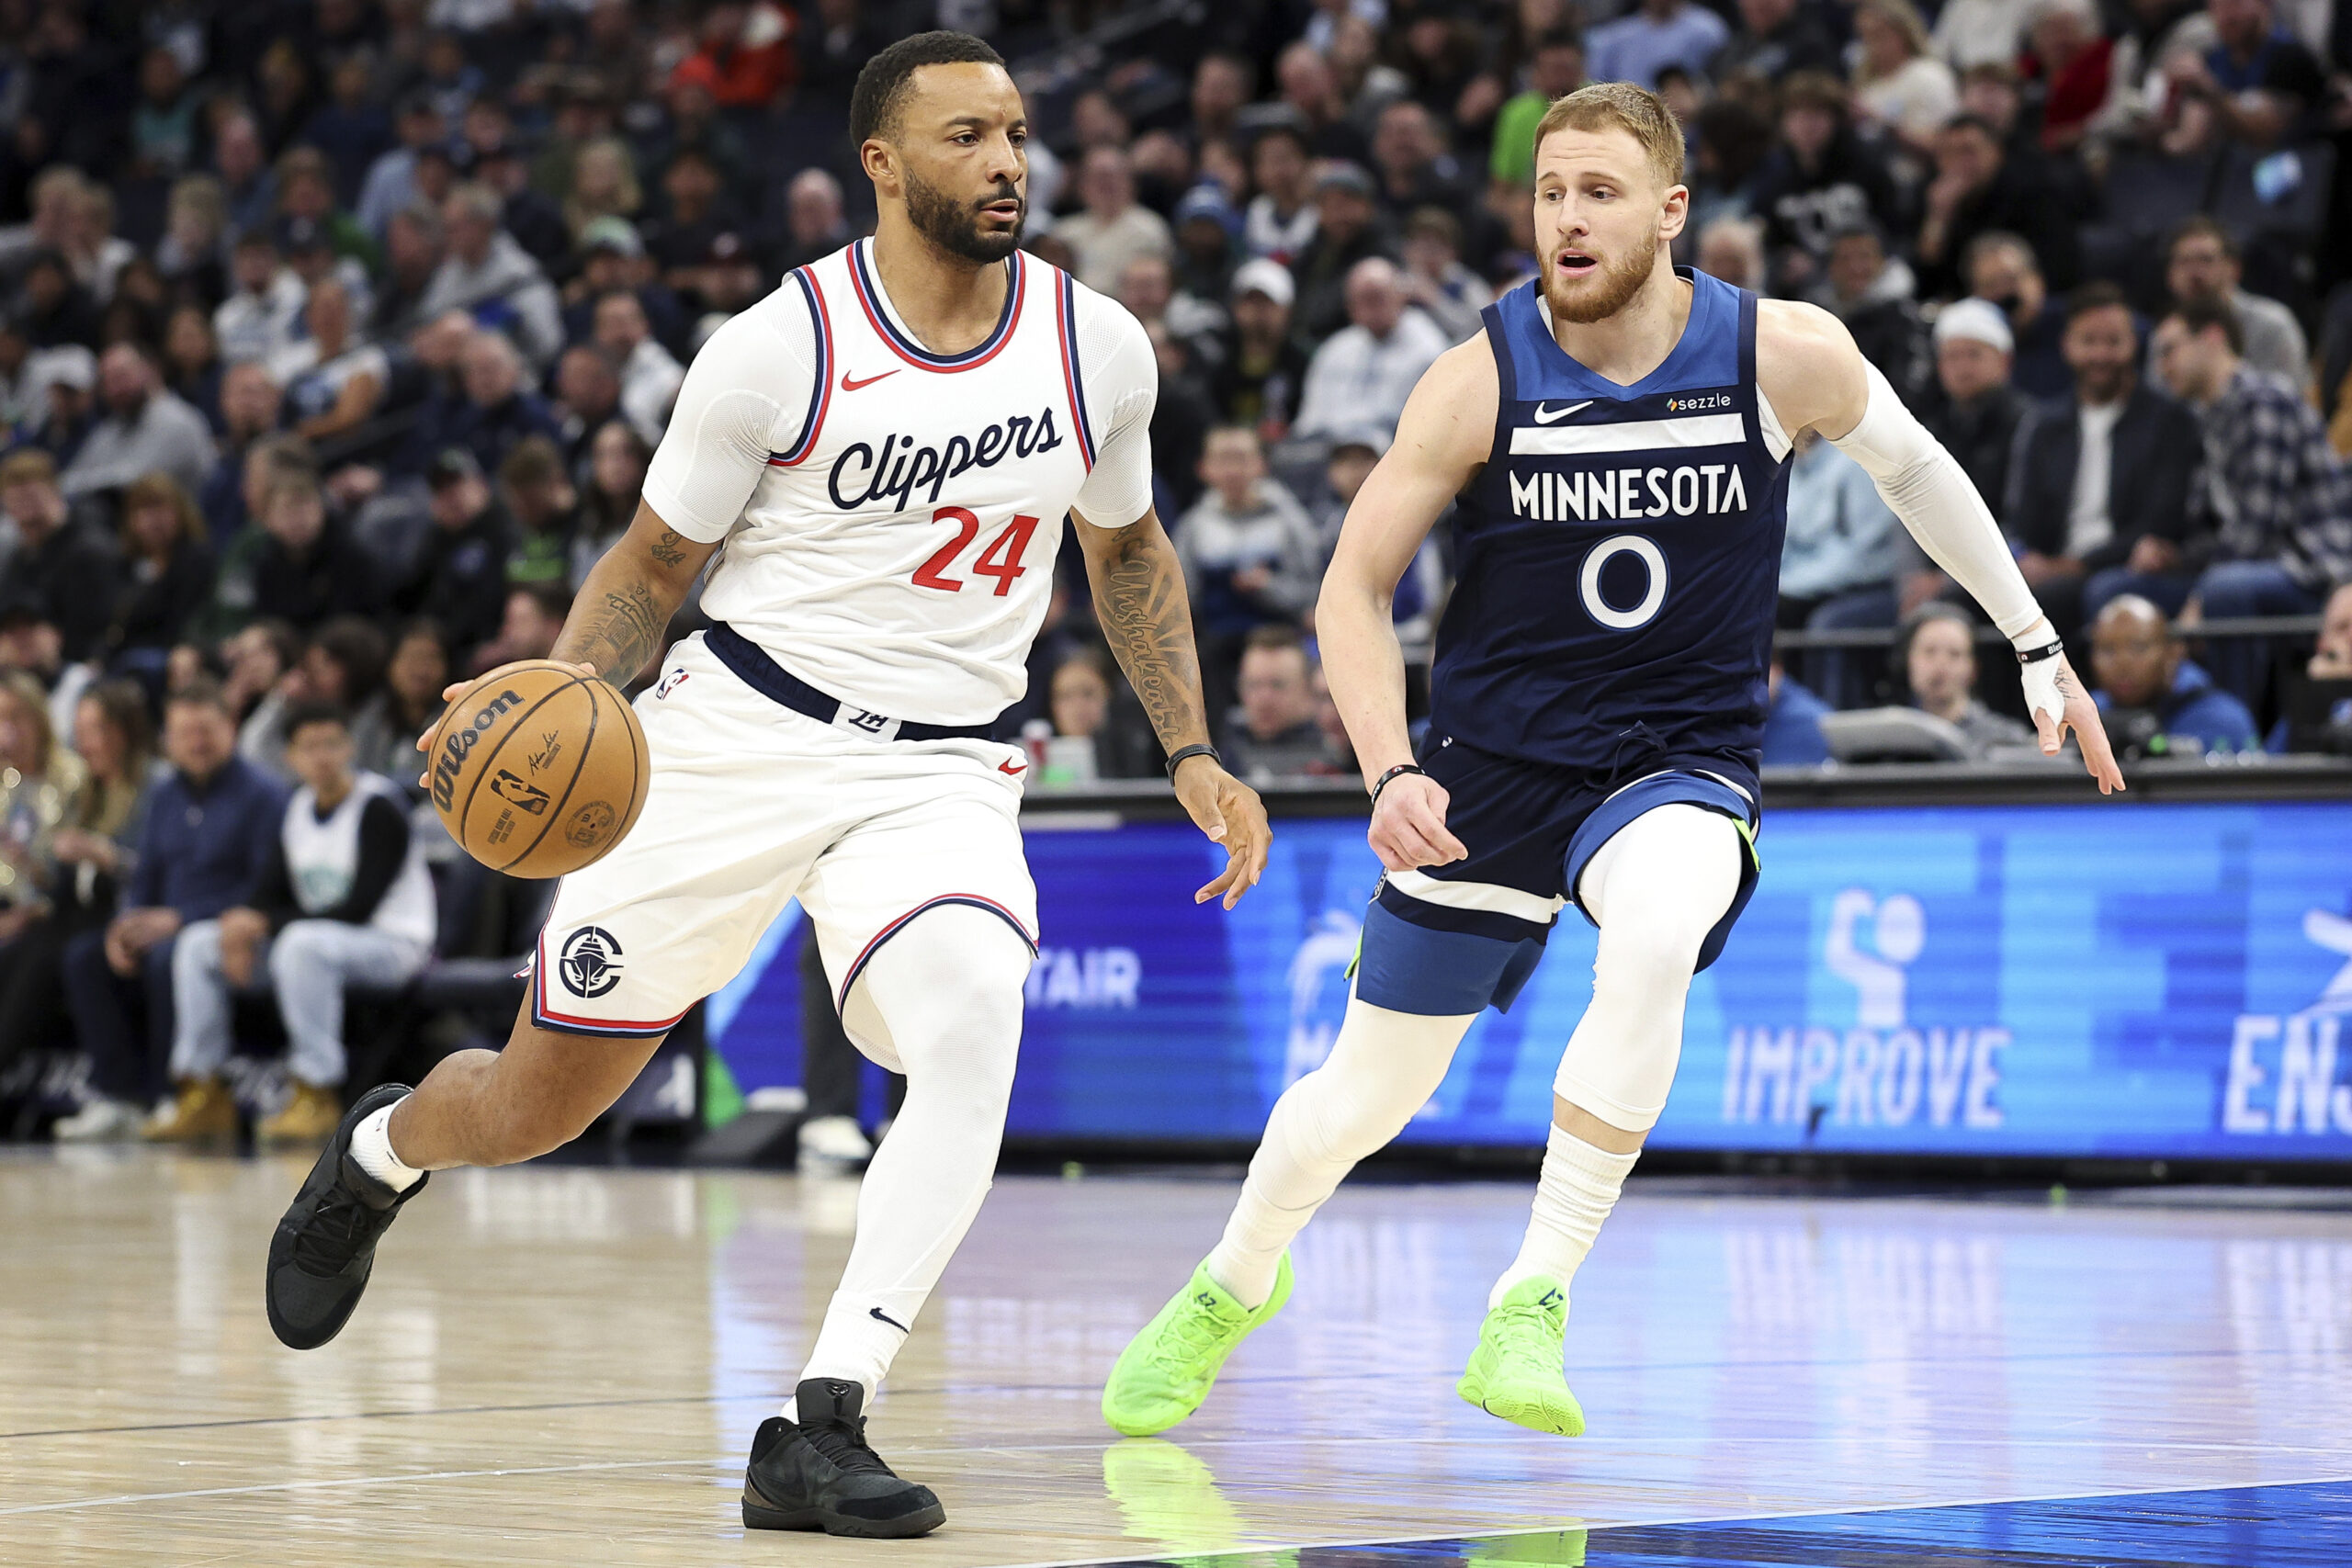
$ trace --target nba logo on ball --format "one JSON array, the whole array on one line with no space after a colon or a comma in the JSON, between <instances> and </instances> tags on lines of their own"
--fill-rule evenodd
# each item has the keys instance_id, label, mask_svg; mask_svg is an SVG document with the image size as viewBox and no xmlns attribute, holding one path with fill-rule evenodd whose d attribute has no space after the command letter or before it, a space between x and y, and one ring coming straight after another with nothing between
<instances>
[{"instance_id":1,"label":"nba logo on ball","mask_svg":"<svg viewBox=\"0 0 2352 1568\"><path fill-rule=\"evenodd\" d=\"M623 953L619 943L607 931L591 925L575 931L565 942L560 953L559 973L566 988L581 998L591 999L605 995L617 985L622 967L618 961Z\"/></svg>"}]
</instances>

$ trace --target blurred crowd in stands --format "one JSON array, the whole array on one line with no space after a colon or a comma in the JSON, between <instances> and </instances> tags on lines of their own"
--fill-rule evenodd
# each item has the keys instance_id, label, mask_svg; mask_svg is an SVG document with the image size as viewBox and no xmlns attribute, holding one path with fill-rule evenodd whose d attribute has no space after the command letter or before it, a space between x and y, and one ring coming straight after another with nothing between
<instances>
[{"instance_id":1,"label":"blurred crowd in stands","mask_svg":"<svg viewBox=\"0 0 2352 1568\"><path fill-rule=\"evenodd\" d=\"M461 946L519 953L527 916L477 919L485 892L414 797L413 739L437 716L446 681L549 650L584 571L626 527L685 366L716 324L870 226L873 202L843 130L857 68L892 38L936 25L982 32L1010 59L1031 108L1029 248L1130 307L1158 345L1158 505L1187 568L1221 741L1252 779L1350 778L1354 767L1314 652L1315 593L1343 518L1430 360L1479 331L1482 307L1532 274L1532 128L1551 97L1595 78L1653 85L1683 118L1692 201L1679 258L1734 283L1831 310L1973 477L2132 755L2352 748L2352 14L2318 0L0 0L0 1066L54 1045L95 1064L77 1134L120 1136L172 1081L159 1136L220 1131L219 1055L247 991L273 990L294 1074L274 1134L316 1136L345 1068L341 987L395 988ZM1950 727L1951 755L1999 756L2028 739L2010 660L1844 456L1807 439L1794 456L1767 762L1824 761L1842 711L1895 705ZM1159 750L1091 626L1082 572L1066 558L1025 701L1003 721L1036 751L1042 782L1157 776ZM1395 598L1408 657L1425 662L1449 586L1442 524Z\"/></svg>"}]
</instances>

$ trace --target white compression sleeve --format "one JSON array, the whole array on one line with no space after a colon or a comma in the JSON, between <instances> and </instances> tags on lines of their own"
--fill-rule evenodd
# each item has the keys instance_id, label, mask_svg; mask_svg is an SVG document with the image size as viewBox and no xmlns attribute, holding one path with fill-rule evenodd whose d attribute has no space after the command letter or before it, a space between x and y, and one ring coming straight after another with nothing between
<instances>
[{"instance_id":1,"label":"white compression sleeve","mask_svg":"<svg viewBox=\"0 0 2352 1568\"><path fill-rule=\"evenodd\" d=\"M1582 902L1600 925L1593 999L1570 1039L1554 1085L1557 1097L1620 1132L1647 1133L1665 1106L1679 1059L1686 998L1700 948L1737 892L1744 846L1732 818L1696 805L1674 802L1645 812L1611 837L1587 864L1578 885ZM1605 1150L1553 1125L1522 1247L1490 1292L1490 1309L1522 1280L1543 1276L1566 1291L1639 1156Z\"/></svg>"},{"instance_id":2,"label":"white compression sleeve","mask_svg":"<svg viewBox=\"0 0 2352 1568\"><path fill-rule=\"evenodd\" d=\"M802 1376L858 1382L871 1397L983 1201L997 1161L1019 1043L1029 951L1021 936L1001 918L985 910L953 904L927 910L875 952L856 987L851 1032L865 1054L906 1072L906 1100L863 1179L851 1254Z\"/></svg>"},{"instance_id":3,"label":"white compression sleeve","mask_svg":"<svg viewBox=\"0 0 2352 1568\"><path fill-rule=\"evenodd\" d=\"M1704 938L1728 908L1737 891L1745 847L1731 818L1692 803L1669 803L1645 812L1609 839L1589 862L1578 883L1581 900L1599 924L1593 998L1563 1054L1554 1089L1566 1101L1620 1132L1645 1133L1654 1126L1666 1103L1679 1060L1687 994Z\"/></svg>"},{"instance_id":4,"label":"white compression sleeve","mask_svg":"<svg viewBox=\"0 0 2352 1568\"><path fill-rule=\"evenodd\" d=\"M1300 1077L1279 1098L1222 1239L1206 1260L1210 1277L1253 1310L1272 1292L1282 1253L1356 1163L1391 1142L1441 1085L1455 1049L1476 1015L1428 1016L1393 1011L1351 998L1329 1055L1323 1065Z\"/></svg>"},{"instance_id":5,"label":"white compression sleeve","mask_svg":"<svg viewBox=\"0 0 2352 1568\"><path fill-rule=\"evenodd\" d=\"M1917 420L1876 367L1864 364L1869 396L1862 418L1849 434L1832 441L1871 476L1882 496L1939 568L1972 594L2005 635L2022 647L2052 640L2042 614L1991 513L1961 466Z\"/></svg>"}]
</instances>

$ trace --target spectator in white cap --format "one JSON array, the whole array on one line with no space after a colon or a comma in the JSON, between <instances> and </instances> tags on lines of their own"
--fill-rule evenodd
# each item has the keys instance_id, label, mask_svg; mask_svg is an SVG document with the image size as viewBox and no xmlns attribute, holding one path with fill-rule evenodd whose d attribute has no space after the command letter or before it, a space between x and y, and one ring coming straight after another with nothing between
<instances>
[{"instance_id":1,"label":"spectator in white cap","mask_svg":"<svg viewBox=\"0 0 2352 1568\"><path fill-rule=\"evenodd\" d=\"M37 411L17 433L19 442L46 450L62 468L77 456L95 423L94 409L97 363L92 350L80 344L69 344L33 352L28 358L25 378Z\"/></svg>"},{"instance_id":2,"label":"spectator in white cap","mask_svg":"<svg viewBox=\"0 0 2352 1568\"><path fill-rule=\"evenodd\" d=\"M1970 297L1943 307L1932 328L1935 386L1926 423L1961 463L1998 519L2002 512L2014 437L2030 404L2012 384L2014 337L2004 313L1989 301Z\"/></svg>"},{"instance_id":3,"label":"spectator in white cap","mask_svg":"<svg viewBox=\"0 0 2352 1568\"><path fill-rule=\"evenodd\" d=\"M1923 423L1958 460L1998 522L2004 520L2019 428L2031 410L2031 401L2013 385L2015 335L2001 308L1973 296L1944 306L1933 322L1934 381L1923 410ZM1907 563L1900 584L1900 613L1905 616L1930 598L1943 597L1952 585L1916 547L1906 547Z\"/></svg>"},{"instance_id":4,"label":"spectator in white cap","mask_svg":"<svg viewBox=\"0 0 2352 1568\"><path fill-rule=\"evenodd\" d=\"M1288 268L1274 259L1261 257L1244 263L1234 274L1229 299L1230 323L1210 379L1210 393L1219 422L1256 429L1262 443L1278 441L1288 432L1306 375L1308 362L1289 330L1296 287Z\"/></svg>"}]
</instances>

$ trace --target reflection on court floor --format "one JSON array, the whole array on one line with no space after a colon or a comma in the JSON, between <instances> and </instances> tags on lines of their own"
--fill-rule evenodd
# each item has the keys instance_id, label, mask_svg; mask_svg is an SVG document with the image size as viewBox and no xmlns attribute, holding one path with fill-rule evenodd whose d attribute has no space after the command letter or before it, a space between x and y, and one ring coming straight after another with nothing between
<instances>
[{"instance_id":1,"label":"reflection on court floor","mask_svg":"<svg viewBox=\"0 0 2352 1568\"><path fill-rule=\"evenodd\" d=\"M0 1563L244 1561L262 1540L277 1563L728 1563L1001 1565L1216 1558L1234 1568L1417 1568L1422 1563L2352 1562L2352 1220L2328 1207L1777 1197L1639 1179L1575 1288L1569 1371L1592 1429L1574 1441L1519 1431L1453 1395L1490 1279L1515 1249L1528 1196L1522 1184L1351 1185L1305 1235L1291 1308L1246 1345L1204 1412L1163 1439L1116 1441L1096 1412L1100 1379L1125 1341L1213 1241L1231 1198L1230 1178L1002 1179L916 1333L874 1418L877 1447L947 1501L949 1527L914 1544L743 1536L733 1503L749 1432L791 1385L848 1244L855 1186L764 1175L535 1168L441 1176L387 1242L374 1291L341 1340L310 1356L280 1348L260 1316L258 1287L268 1231L302 1164L70 1150L0 1156Z\"/></svg>"}]
</instances>

